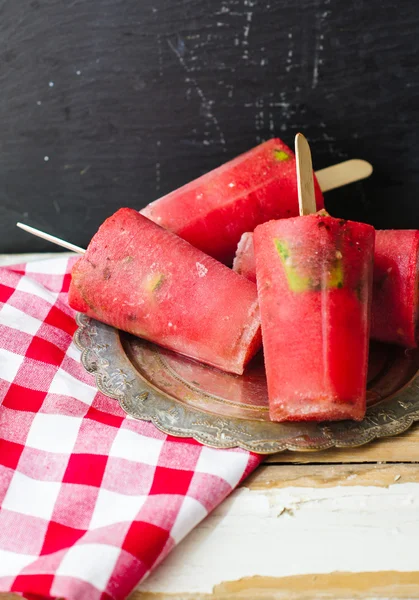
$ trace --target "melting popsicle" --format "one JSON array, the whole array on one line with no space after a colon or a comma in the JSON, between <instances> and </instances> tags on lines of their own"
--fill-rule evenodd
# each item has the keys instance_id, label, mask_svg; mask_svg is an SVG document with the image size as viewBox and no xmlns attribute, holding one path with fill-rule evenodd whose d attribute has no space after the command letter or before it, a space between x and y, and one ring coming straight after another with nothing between
<instances>
[{"instance_id":1,"label":"melting popsicle","mask_svg":"<svg viewBox=\"0 0 419 600\"><path fill-rule=\"evenodd\" d=\"M258 226L254 233L257 283L262 325L262 331L271 419L276 421L297 420L313 421L351 419L361 420L365 414L367 370L373 258L375 230L369 225L332 218L323 211L321 213L273 221Z\"/></svg>"},{"instance_id":2,"label":"melting popsicle","mask_svg":"<svg viewBox=\"0 0 419 600\"><path fill-rule=\"evenodd\" d=\"M241 374L246 364L261 347L260 322L256 286L172 233L160 227L133 209L122 208L105 221L91 241L84 255L73 267L69 298L70 305L75 309L103 322L225 371Z\"/></svg>"},{"instance_id":3,"label":"melting popsicle","mask_svg":"<svg viewBox=\"0 0 419 600\"><path fill-rule=\"evenodd\" d=\"M232 264L238 241L244 232L253 230L259 224L272 219L277 219L298 215L298 201L296 175L296 166L294 153L280 139L272 139L146 206L141 213L163 227L175 233L206 253L227 264ZM321 209L324 205L322 193L315 178L315 191L317 208Z\"/></svg>"}]
</instances>

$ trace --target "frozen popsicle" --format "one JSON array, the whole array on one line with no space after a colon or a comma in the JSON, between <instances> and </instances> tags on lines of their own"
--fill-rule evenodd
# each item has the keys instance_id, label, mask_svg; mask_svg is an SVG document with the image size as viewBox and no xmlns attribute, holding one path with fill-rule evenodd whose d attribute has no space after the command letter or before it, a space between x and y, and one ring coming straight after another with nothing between
<instances>
[{"instance_id":1,"label":"frozen popsicle","mask_svg":"<svg viewBox=\"0 0 419 600\"><path fill-rule=\"evenodd\" d=\"M297 420L313 421L351 419L361 420L366 412L366 389L373 258L375 230L369 225L333 218L323 211L320 213L268 222L257 227L254 233L257 283L262 325L262 331L271 419L276 421ZM314 194L301 204L303 215L307 204L315 211ZM301 185L301 195L308 196L307 185Z\"/></svg>"},{"instance_id":2,"label":"frozen popsicle","mask_svg":"<svg viewBox=\"0 0 419 600\"><path fill-rule=\"evenodd\" d=\"M70 305L75 309L103 322L225 371L241 374L246 364L261 346L260 322L256 286L172 233L160 227L134 210L123 208L106 220L91 241L85 254L73 267L69 298Z\"/></svg>"},{"instance_id":3,"label":"frozen popsicle","mask_svg":"<svg viewBox=\"0 0 419 600\"><path fill-rule=\"evenodd\" d=\"M269 220L298 215L298 201L296 177L296 166L294 153L280 139L272 139L146 206L141 213L163 227L175 233L206 253L227 264L232 264L238 241L244 232L253 230L259 224ZM317 208L324 208L323 197L319 186L315 178L315 189Z\"/></svg>"},{"instance_id":4,"label":"frozen popsicle","mask_svg":"<svg viewBox=\"0 0 419 600\"><path fill-rule=\"evenodd\" d=\"M419 272L419 230L377 230L375 242L371 320L371 330L370 337L375 340L397 344L408 347L417 347ZM256 271L253 238L253 233L248 233L243 234L238 246L232 269L251 281L256 281Z\"/></svg>"},{"instance_id":5,"label":"frozen popsicle","mask_svg":"<svg viewBox=\"0 0 419 600\"><path fill-rule=\"evenodd\" d=\"M393 342L408 347L416 347L418 335L417 326L418 321L419 251L419 230L382 230L376 232L374 275L371 330L371 337L380 341Z\"/></svg>"},{"instance_id":6,"label":"frozen popsicle","mask_svg":"<svg viewBox=\"0 0 419 600\"><path fill-rule=\"evenodd\" d=\"M256 228L254 235L259 299L261 312L263 341L270 402L270 415L272 420L331 420L350 419L361 420L365 413L366 386L374 232L371 226L317 214L266 223Z\"/></svg>"}]
</instances>

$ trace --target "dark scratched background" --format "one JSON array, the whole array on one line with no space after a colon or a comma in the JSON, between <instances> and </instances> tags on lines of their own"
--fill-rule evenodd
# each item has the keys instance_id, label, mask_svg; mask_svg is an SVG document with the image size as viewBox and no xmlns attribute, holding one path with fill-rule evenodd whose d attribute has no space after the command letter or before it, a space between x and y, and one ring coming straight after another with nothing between
<instances>
[{"instance_id":1,"label":"dark scratched background","mask_svg":"<svg viewBox=\"0 0 419 600\"><path fill-rule=\"evenodd\" d=\"M375 169L372 179L327 194L326 205L334 214L368 221L379 227L419 227L419 5L411 0L133 0L0 0L0 252L52 251L54 247L15 229L17 219L85 246L104 218L121 206L140 207L270 137L279 136L291 145L296 131L305 132L311 144L315 169L356 156L372 161Z\"/></svg>"}]
</instances>

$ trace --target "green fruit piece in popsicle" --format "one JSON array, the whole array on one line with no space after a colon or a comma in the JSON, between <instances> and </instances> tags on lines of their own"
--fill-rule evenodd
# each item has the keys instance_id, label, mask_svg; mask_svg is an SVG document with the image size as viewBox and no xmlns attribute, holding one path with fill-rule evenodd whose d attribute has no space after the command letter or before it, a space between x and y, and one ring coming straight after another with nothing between
<instances>
[{"instance_id":1,"label":"green fruit piece in popsicle","mask_svg":"<svg viewBox=\"0 0 419 600\"><path fill-rule=\"evenodd\" d=\"M275 237L274 242L277 251L280 257L284 267L289 287L294 292L301 292L309 290L312 286L312 283L310 277L300 275L292 264L292 260L289 249L286 243L276 238Z\"/></svg>"},{"instance_id":2,"label":"green fruit piece in popsicle","mask_svg":"<svg viewBox=\"0 0 419 600\"><path fill-rule=\"evenodd\" d=\"M328 274L327 283L327 288L342 288L344 284L344 274L343 267L342 254L340 251L336 251L336 260Z\"/></svg>"},{"instance_id":3,"label":"green fruit piece in popsicle","mask_svg":"<svg viewBox=\"0 0 419 600\"><path fill-rule=\"evenodd\" d=\"M163 284L165 279L165 275L160 273L152 273L146 277L145 284L145 289L150 293L154 293L158 291L161 287Z\"/></svg>"},{"instance_id":4,"label":"green fruit piece in popsicle","mask_svg":"<svg viewBox=\"0 0 419 600\"><path fill-rule=\"evenodd\" d=\"M273 153L276 160L281 161L285 161L290 159L291 158L290 154L289 154L283 150L279 149L274 149L274 151Z\"/></svg>"}]
</instances>

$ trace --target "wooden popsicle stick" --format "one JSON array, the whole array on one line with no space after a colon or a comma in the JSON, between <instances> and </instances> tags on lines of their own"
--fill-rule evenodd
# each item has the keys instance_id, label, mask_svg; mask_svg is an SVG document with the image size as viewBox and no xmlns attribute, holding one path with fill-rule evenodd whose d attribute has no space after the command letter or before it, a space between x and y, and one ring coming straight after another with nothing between
<instances>
[{"instance_id":1,"label":"wooden popsicle stick","mask_svg":"<svg viewBox=\"0 0 419 600\"><path fill-rule=\"evenodd\" d=\"M370 163L362 159L351 159L325 168L317 171L315 173L322 192L326 192L333 189L367 178L372 174L373 168Z\"/></svg>"},{"instance_id":2,"label":"wooden popsicle stick","mask_svg":"<svg viewBox=\"0 0 419 600\"><path fill-rule=\"evenodd\" d=\"M317 211L314 188L314 184L312 163L310 147L306 139L302 133L297 133L295 140L296 168L298 191L299 211L301 216L313 214Z\"/></svg>"},{"instance_id":3,"label":"wooden popsicle stick","mask_svg":"<svg viewBox=\"0 0 419 600\"><path fill-rule=\"evenodd\" d=\"M42 231L19 222L18 221L17 226L23 230L36 236L58 245L76 253L83 254L85 253L85 249L68 242L59 238L46 233Z\"/></svg>"}]
</instances>

